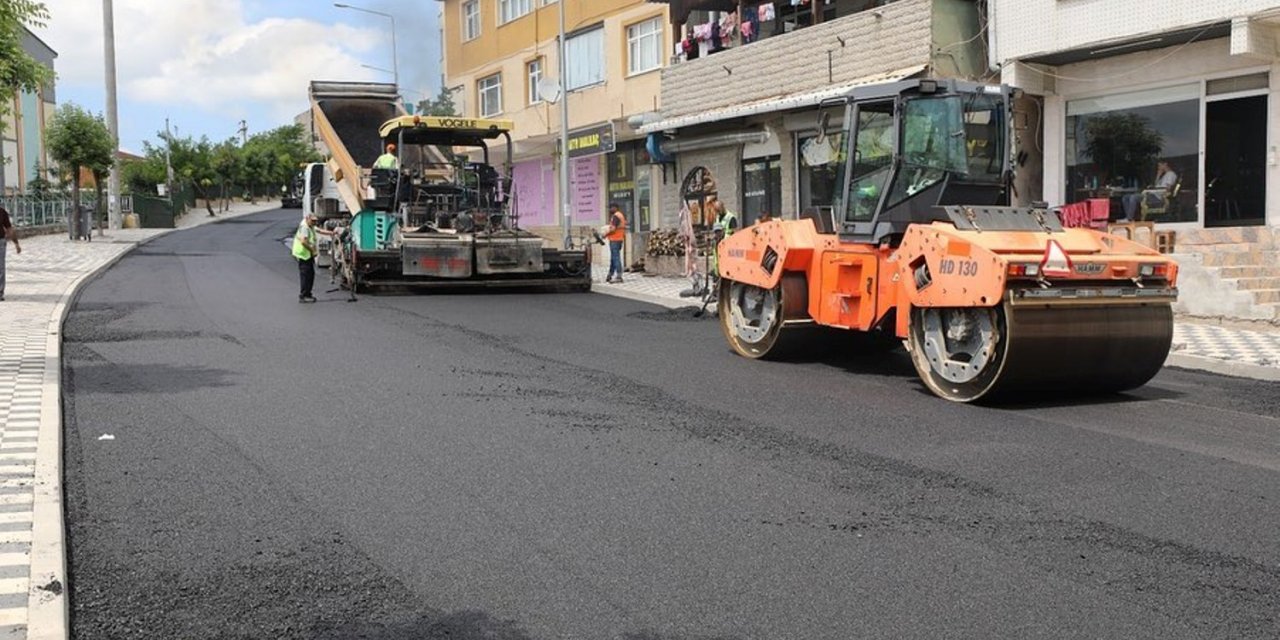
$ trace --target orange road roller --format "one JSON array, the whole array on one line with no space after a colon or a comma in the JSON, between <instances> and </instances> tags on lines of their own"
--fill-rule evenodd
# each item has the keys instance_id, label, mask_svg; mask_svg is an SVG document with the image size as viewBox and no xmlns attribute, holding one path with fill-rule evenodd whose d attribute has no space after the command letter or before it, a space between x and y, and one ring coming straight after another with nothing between
<instances>
[{"instance_id":1,"label":"orange road roller","mask_svg":"<svg viewBox=\"0 0 1280 640\"><path fill-rule=\"evenodd\" d=\"M844 127L832 131L829 121L819 124L841 168L842 196L831 210L807 211L797 220L775 220L750 226L723 240L717 249L720 274L718 309L722 330L734 351L748 358L777 357L821 326L903 338L919 376L930 390L947 401L968 402L1028 392L1074 393L1123 391L1144 385L1161 369L1170 349L1173 331L1172 304L1176 299L1177 263L1144 245L1091 229L1063 228L1055 214L1041 207L1009 207L1014 162L1009 149L1016 147L1011 88L949 80L919 79L856 89L844 99Z\"/></svg>"}]
</instances>

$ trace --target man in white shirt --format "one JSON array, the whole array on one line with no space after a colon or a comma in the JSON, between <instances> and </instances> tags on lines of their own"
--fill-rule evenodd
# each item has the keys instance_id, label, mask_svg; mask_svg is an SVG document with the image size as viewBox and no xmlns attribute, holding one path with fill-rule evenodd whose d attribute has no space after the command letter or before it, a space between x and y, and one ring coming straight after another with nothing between
<instances>
[{"instance_id":1,"label":"man in white shirt","mask_svg":"<svg viewBox=\"0 0 1280 640\"><path fill-rule=\"evenodd\" d=\"M1172 170L1168 162L1162 160L1157 163L1157 176L1153 185L1138 193L1125 195L1123 199L1123 205L1126 218L1132 219L1143 201L1146 200L1150 208L1165 208L1166 198L1172 195L1179 178L1178 174Z\"/></svg>"}]
</instances>

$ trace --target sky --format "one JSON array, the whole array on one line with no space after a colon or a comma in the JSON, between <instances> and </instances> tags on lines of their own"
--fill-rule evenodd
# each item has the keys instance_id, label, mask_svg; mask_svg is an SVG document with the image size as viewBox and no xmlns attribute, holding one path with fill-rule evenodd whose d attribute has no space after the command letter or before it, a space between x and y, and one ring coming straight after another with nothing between
<instances>
[{"instance_id":1,"label":"sky","mask_svg":"<svg viewBox=\"0 0 1280 640\"><path fill-rule=\"evenodd\" d=\"M238 135L239 122L244 119L250 135L287 124L308 107L307 88L310 80L392 81L392 74L360 66L392 69L391 21L384 17L337 7L325 0L113 0L120 144L123 150L141 154L144 140L154 144L168 117L176 135L221 141ZM105 113L105 78L102 0L44 0L50 12L49 25L34 32L58 53L56 96L59 104L73 102L97 113ZM405 100L414 101L435 94L440 84L439 3L435 0L349 0L347 4L394 15L400 79Z\"/></svg>"}]
</instances>

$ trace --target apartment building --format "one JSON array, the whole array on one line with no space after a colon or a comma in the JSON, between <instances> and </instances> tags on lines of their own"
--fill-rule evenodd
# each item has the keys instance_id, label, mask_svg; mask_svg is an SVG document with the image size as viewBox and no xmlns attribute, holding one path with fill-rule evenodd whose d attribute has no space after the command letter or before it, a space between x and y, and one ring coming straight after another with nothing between
<instances>
[{"instance_id":1,"label":"apartment building","mask_svg":"<svg viewBox=\"0 0 1280 640\"><path fill-rule=\"evenodd\" d=\"M3 128L0 132L0 160L3 164L0 173L0 194L11 195L24 192L27 184L38 177L50 178L46 171L50 164L45 145L44 133L47 119L52 118L56 105L55 86L51 83L36 92L20 91L11 104L6 105ZM22 42L23 50L36 60L52 69L57 56L56 52L34 34L24 28Z\"/></svg>"},{"instance_id":2,"label":"apartment building","mask_svg":"<svg viewBox=\"0 0 1280 640\"><path fill-rule=\"evenodd\" d=\"M1043 132L1044 199L1053 204L1108 199L1113 218L1145 219L1174 234L1183 274L1180 310L1188 313L1266 319L1280 318L1280 270L1275 263L1280 208L1280 0L1101 0L1064 2L1060 0L990 0L991 63L1001 69L1003 81L1043 97L1044 112L1033 124ZM1171 187L1146 195L1162 176Z\"/></svg>"},{"instance_id":3,"label":"apartment building","mask_svg":"<svg viewBox=\"0 0 1280 640\"><path fill-rule=\"evenodd\" d=\"M562 106L567 106L569 118L570 194L574 226L604 223L608 204L616 201L628 212L633 231L643 234L653 226L653 210L662 189L640 134L627 123L633 118L659 109L660 73L674 44L665 4L634 0L439 0L442 4L445 87L450 89L462 115L513 120L514 191L522 226L558 240L561 220L557 210L558 154ZM561 97L550 92L559 75L559 11L565 12L568 96Z\"/></svg>"},{"instance_id":4,"label":"apartment building","mask_svg":"<svg viewBox=\"0 0 1280 640\"><path fill-rule=\"evenodd\" d=\"M659 116L642 123L641 131L654 136L650 146L674 178L677 188L662 193L663 225L674 226L682 208L688 208L696 225L710 225L709 202L720 199L748 224L765 215L790 218L805 210L831 211L840 195L836 169L844 161L841 108L821 108L824 101L844 95L857 86L924 76L981 80L993 77L986 60L984 2L964 0L672 0L671 21L681 40L672 51L673 63L662 72L662 105Z\"/></svg>"}]
</instances>

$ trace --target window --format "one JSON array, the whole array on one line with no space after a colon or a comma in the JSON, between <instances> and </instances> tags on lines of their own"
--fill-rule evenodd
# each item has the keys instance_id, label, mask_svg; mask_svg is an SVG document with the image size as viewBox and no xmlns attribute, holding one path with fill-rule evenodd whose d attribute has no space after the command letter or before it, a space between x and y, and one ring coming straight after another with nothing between
<instances>
[{"instance_id":1,"label":"window","mask_svg":"<svg viewBox=\"0 0 1280 640\"><path fill-rule=\"evenodd\" d=\"M477 89L480 117L490 117L502 113L502 98L501 73L480 79L477 84Z\"/></svg>"},{"instance_id":2,"label":"window","mask_svg":"<svg viewBox=\"0 0 1280 640\"><path fill-rule=\"evenodd\" d=\"M570 37L566 41L566 53L567 69L566 78L568 91L604 82L605 77L604 72L605 59L604 42L604 30L601 26Z\"/></svg>"},{"instance_id":3,"label":"window","mask_svg":"<svg viewBox=\"0 0 1280 640\"><path fill-rule=\"evenodd\" d=\"M538 103L542 101L539 90L539 84L543 78L543 58L538 58L527 63L527 78L528 94L527 101L530 105Z\"/></svg>"},{"instance_id":4,"label":"window","mask_svg":"<svg viewBox=\"0 0 1280 640\"><path fill-rule=\"evenodd\" d=\"M462 32L463 40L466 41L474 39L480 35L481 26L480 5L479 0L469 0L462 5Z\"/></svg>"},{"instance_id":5,"label":"window","mask_svg":"<svg viewBox=\"0 0 1280 640\"><path fill-rule=\"evenodd\" d=\"M628 73L632 75L641 73L655 69L661 66L662 52L662 27L660 18L656 17L627 27L628 47Z\"/></svg>"},{"instance_id":6,"label":"window","mask_svg":"<svg viewBox=\"0 0 1280 640\"><path fill-rule=\"evenodd\" d=\"M498 4L498 24L501 25L521 17L531 12L533 0L497 0Z\"/></svg>"},{"instance_id":7,"label":"window","mask_svg":"<svg viewBox=\"0 0 1280 640\"><path fill-rule=\"evenodd\" d=\"M781 158L776 156L765 158L743 160L742 215L741 225L745 227L754 223L766 214L775 217L779 217L781 202Z\"/></svg>"},{"instance_id":8,"label":"window","mask_svg":"<svg viewBox=\"0 0 1280 640\"><path fill-rule=\"evenodd\" d=\"M1067 104L1066 136L1067 202L1076 202L1094 198L1111 200L1112 217L1140 218L1145 208L1151 221L1168 222L1198 220L1201 90L1199 85L1192 84L1072 101ZM1156 184L1170 170L1178 188L1168 190L1173 199L1153 206L1143 207L1143 192Z\"/></svg>"}]
</instances>

